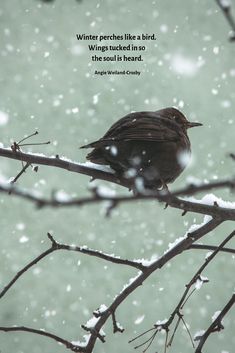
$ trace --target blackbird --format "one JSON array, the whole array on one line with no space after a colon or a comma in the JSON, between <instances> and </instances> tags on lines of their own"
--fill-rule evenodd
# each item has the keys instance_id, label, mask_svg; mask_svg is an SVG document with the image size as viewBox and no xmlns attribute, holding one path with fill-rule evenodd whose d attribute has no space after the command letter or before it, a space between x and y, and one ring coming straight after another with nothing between
<instances>
[{"instance_id":1,"label":"blackbird","mask_svg":"<svg viewBox=\"0 0 235 353\"><path fill-rule=\"evenodd\" d=\"M191 153L190 142L189 138L187 134L187 129L192 127L201 126L201 123L193 122L189 122L183 114L178 109L171 107L155 111L134 112L125 116L112 125L111 127L101 139L83 146L80 148L94 148L85 158L94 163L104 165L109 165L120 177L133 179L133 181L140 177L145 188L153 190L161 188L174 181L181 173L187 165Z\"/></svg>"}]
</instances>

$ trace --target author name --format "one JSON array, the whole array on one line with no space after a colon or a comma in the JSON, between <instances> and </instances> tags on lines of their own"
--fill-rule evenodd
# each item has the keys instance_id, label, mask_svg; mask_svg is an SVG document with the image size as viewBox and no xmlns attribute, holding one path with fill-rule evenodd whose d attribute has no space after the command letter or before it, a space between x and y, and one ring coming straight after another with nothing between
<instances>
[{"instance_id":1,"label":"author name","mask_svg":"<svg viewBox=\"0 0 235 353\"><path fill-rule=\"evenodd\" d=\"M97 75L103 76L108 75L133 75L140 76L141 72L142 71L134 70L100 70L102 71L95 70L94 74Z\"/></svg>"}]
</instances>

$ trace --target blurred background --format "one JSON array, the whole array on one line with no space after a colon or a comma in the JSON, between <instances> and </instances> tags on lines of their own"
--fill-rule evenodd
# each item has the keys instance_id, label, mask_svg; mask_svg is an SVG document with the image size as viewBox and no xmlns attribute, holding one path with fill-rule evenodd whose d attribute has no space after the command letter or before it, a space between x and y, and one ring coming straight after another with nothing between
<instances>
[{"instance_id":1,"label":"blurred background","mask_svg":"<svg viewBox=\"0 0 235 353\"><path fill-rule=\"evenodd\" d=\"M235 57L235 44L228 41L229 26L214 0L162 0L150 1L132 0L68 1L2 0L0 6L0 141L5 147L38 129L40 134L31 142L51 140L51 145L26 148L23 150L63 156L84 163L86 151L78 149L82 144L97 139L118 119L131 111L154 110L173 105L181 109L189 119L203 122L203 127L189 132L193 154L191 164L170 188L184 187L188 182L213 180L231 177L234 172L234 163L227 154L234 151ZM169 208L165 210L156 202L142 202L123 204L114 211L109 219L104 218L105 205L92 205L81 208L37 210L31 203L0 194L1 208L0 286L4 286L23 266L50 246L45 234L50 231L58 241L69 244L84 245L125 258L134 259L160 256L175 239L185 234L192 224L202 223L203 217L191 214L181 217L181 212ZM108 305L137 271L76 253L60 251L45 259L25 274L0 302L1 326L22 325L45 329L69 340L81 340L84 333L79 326L92 317L92 311L102 304ZM207 251L191 250L174 259L164 268L154 274L124 302L117 312L117 319L125 328L125 333L113 335L111 320L106 325L107 342L103 344L98 341L94 353L134 352L133 345L127 343L131 338L149 328L157 321L168 317L180 298L185 285L204 260ZM116 69L118 64L92 63L86 42L78 42L75 34L92 34L155 33L158 40L141 43L147 47L143 62L128 64L128 68L141 70L141 76L94 76L94 69ZM234 289L234 256L220 253L204 273L211 281L194 294L184 311L191 333L207 328L214 313L223 307ZM48 197L53 189L79 196L88 194L89 177L41 166L37 174L30 170L17 182L18 186L37 191ZM0 353L16 353L65 352L65 348L46 338L26 333L0 333ZM235 338L234 334L235 320L234 309L224 319L225 330L209 338L204 352L234 353ZM16 175L21 169L21 162L0 158L0 182ZM185 330L181 327L176 335L174 345L170 351L179 353L194 352ZM235 226L228 222L202 239L204 244L218 244ZM163 351L164 336L160 334L149 351ZM226 200L231 200L234 196L223 190L214 193ZM112 185L107 185L118 192L127 192Z\"/></svg>"}]
</instances>

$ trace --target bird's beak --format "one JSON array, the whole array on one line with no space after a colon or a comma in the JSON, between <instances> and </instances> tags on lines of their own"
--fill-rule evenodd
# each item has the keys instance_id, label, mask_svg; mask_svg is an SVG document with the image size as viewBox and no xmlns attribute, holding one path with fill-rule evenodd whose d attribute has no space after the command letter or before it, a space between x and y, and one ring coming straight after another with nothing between
<instances>
[{"instance_id":1,"label":"bird's beak","mask_svg":"<svg viewBox=\"0 0 235 353\"><path fill-rule=\"evenodd\" d=\"M202 126L203 124L196 122L188 122L187 124L187 128L197 127L198 126Z\"/></svg>"}]
</instances>

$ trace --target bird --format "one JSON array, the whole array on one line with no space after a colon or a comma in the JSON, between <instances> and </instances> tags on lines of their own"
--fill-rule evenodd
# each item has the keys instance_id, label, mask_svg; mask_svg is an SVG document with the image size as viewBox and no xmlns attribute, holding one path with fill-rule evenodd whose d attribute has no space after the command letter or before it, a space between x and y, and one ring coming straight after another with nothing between
<instances>
[{"instance_id":1,"label":"bird","mask_svg":"<svg viewBox=\"0 0 235 353\"><path fill-rule=\"evenodd\" d=\"M191 146L187 131L191 127L203 126L198 122L192 122L188 121L182 112L173 107L169 107L155 111L149 111L131 112L112 125L102 138L88 144L81 146L81 148L94 148L86 157L90 162L101 165L109 165L119 177L132 180L134 186L138 180L144 189L157 190L166 187L168 191L167 184L174 182L177 177L181 174L190 160L191 150Z\"/></svg>"}]
</instances>

